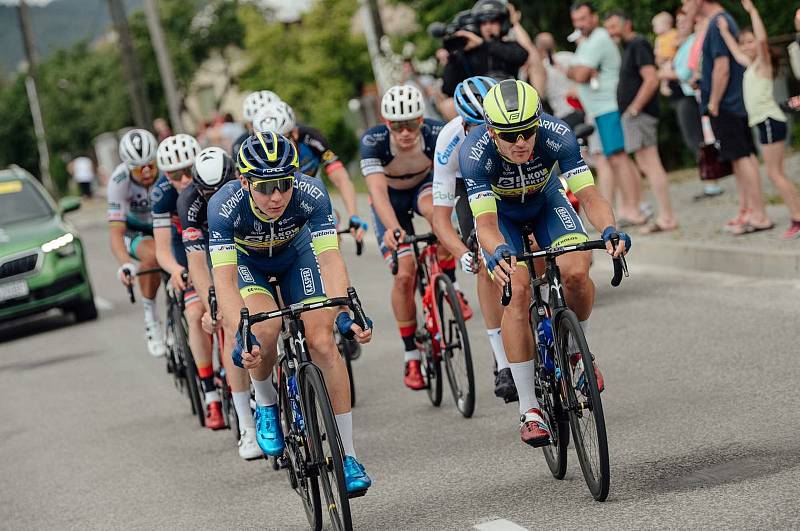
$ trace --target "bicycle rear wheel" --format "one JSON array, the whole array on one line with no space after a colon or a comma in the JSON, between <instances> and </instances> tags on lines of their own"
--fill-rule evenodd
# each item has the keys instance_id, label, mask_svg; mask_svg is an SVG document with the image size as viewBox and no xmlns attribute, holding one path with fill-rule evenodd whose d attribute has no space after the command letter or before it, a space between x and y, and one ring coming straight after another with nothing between
<instances>
[{"instance_id":1,"label":"bicycle rear wheel","mask_svg":"<svg viewBox=\"0 0 800 531\"><path fill-rule=\"evenodd\" d=\"M187 392L191 407L192 413L196 416L201 427L205 427L205 421L204 400L200 390L201 386L195 363L188 342L187 326L181 309L176 305L172 309L173 314L172 316L173 328L177 358L180 363L180 371L185 379Z\"/></svg>"},{"instance_id":2,"label":"bicycle rear wheel","mask_svg":"<svg viewBox=\"0 0 800 531\"><path fill-rule=\"evenodd\" d=\"M441 405L443 390L441 363L441 358L435 351L435 347L428 331L424 329L419 329L416 335L416 342L419 349L422 354L422 358L420 364L422 375L428 397L432 404L437 407Z\"/></svg>"},{"instance_id":3,"label":"bicycle rear wheel","mask_svg":"<svg viewBox=\"0 0 800 531\"><path fill-rule=\"evenodd\" d=\"M441 342L446 346L442 354L448 379L455 403L458 409L465 418L471 417L475 407L475 387L470 345L461 306L451 281L446 275L438 275L435 286L435 292L442 337Z\"/></svg>"},{"instance_id":4,"label":"bicycle rear wheel","mask_svg":"<svg viewBox=\"0 0 800 531\"><path fill-rule=\"evenodd\" d=\"M566 392L570 423L577 454L586 483L595 500L604 501L608 496L610 481L610 469L606 429L601 398L598 388L591 354L577 317L571 310L565 310L559 315L557 340L562 372L562 393ZM577 391L575 387L575 369L570 362L570 355L577 349L583 364L584 383Z\"/></svg>"},{"instance_id":5,"label":"bicycle rear wheel","mask_svg":"<svg viewBox=\"0 0 800 531\"><path fill-rule=\"evenodd\" d=\"M312 364L304 365L302 375L303 399L306 427L311 445L313 461L319 468L321 489L325 496L332 529L352 531L352 526L348 493L346 487L343 466L344 455L331 403L320 370Z\"/></svg>"}]
</instances>

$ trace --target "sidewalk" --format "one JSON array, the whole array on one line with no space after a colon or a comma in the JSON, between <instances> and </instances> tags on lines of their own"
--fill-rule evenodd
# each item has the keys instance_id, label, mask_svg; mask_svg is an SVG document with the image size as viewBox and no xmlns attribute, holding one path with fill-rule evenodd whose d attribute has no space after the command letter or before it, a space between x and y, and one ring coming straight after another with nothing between
<instances>
[{"instance_id":1,"label":"sidewalk","mask_svg":"<svg viewBox=\"0 0 800 531\"><path fill-rule=\"evenodd\" d=\"M781 236L789 224L788 212L767 178L762 165L761 170L765 200L768 204L768 213L776 226L773 230L735 237L721 229L728 219L735 217L738 211L738 198L734 176L725 177L719 184L726 190L723 195L698 201L692 199L702 190L702 184L692 172L681 171L670 175L672 202L681 226L675 231L650 235L638 235L638 229L630 229L634 247L629 260L634 266L636 262L692 270L721 272L742 275L773 278L800 278L800 240L782 241ZM785 162L787 176L796 183L800 184L800 154L790 154ZM656 205L648 190L647 195L651 204ZM686 174L693 176L689 180L685 179Z\"/></svg>"}]
</instances>

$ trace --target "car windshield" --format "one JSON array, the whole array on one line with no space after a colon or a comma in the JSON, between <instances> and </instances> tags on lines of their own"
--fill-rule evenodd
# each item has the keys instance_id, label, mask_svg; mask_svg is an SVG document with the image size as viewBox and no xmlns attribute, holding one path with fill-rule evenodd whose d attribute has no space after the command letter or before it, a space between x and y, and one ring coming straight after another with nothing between
<instances>
[{"instance_id":1,"label":"car windshield","mask_svg":"<svg viewBox=\"0 0 800 531\"><path fill-rule=\"evenodd\" d=\"M37 189L30 183L23 180L0 181L0 227L5 227L23 221L52 216L53 211L50 205Z\"/></svg>"}]
</instances>

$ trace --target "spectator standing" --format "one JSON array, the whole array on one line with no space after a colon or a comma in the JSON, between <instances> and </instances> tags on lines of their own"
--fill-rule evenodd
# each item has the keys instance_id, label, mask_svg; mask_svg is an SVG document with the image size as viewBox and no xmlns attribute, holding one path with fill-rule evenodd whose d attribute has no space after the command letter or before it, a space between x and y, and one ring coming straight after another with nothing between
<instances>
[{"instance_id":1,"label":"spectator standing","mask_svg":"<svg viewBox=\"0 0 800 531\"><path fill-rule=\"evenodd\" d=\"M605 18L605 27L611 37L621 43L623 50L617 90L617 104L622 113L621 119L626 152L632 154L639 168L648 178L658 207L658 215L652 224L643 229L643 233L649 233L673 230L677 227L677 219L672 208L667 175L661 161L657 146L659 105L657 96L659 83L653 48L646 39L634 31L630 17L621 11L613 11Z\"/></svg>"},{"instance_id":2,"label":"spectator standing","mask_svg":"<svg viewBox=\"0 0 800 531\"><path fill-rule=\"evenodd\" d=\"M173 135L172 131L167 122L164 118L158 118L154 119L153 126L159 143L168 137Z\"/></svg>"},{"instance_id":3,"label":"spectator standing","mask_svg":"<svg viewBox=\"0 0 800 531\"><path fill-rule=\"evenodd\" d=\"M614 184L618 186L621 197L619 208L619 226L643 225L647 221L638 209L641 192L638 171L626 153L620 113L616 95L621 63L621 56L618 48L605 29L600 27L599 16L590 3L581 3L572 5L571 16L574 27L585 36L579 43L567 74L569 78L578 83L578 94L585 111L594 121L602 146L603 155L607 158L612 171L607 174L614 182L607 183L599 182L600 190L613 205Z\"/></svg>"},{"instance_id":4,"label":"spectator standing","mask_svg":"<svg viewBox=\"0 0 800 531\"><path fill-rule=\"evenodd\" d=\"M784 155L787 132L786 117L774 99L774 79L778 66L769 49L766 29L758 11L750 0L742 0L742 6L751 17L752 29L746 28L740 32L738 43L734 38L724 17L717 17L717 25L723 39L738 63L746 67L743 78L743 97L748 117L748 126L757 128L759 141L767 173L772 183L778 191L790 213L791 223L783 235L783 239L793 239L800 236L800 196L794 184L786 178L784 171Z\"/></svg>"},{"instance_id":5,"label":"spectator standing","mask_svg":"<svg viewBox=\"0 0 800 531\"><path fill-rule=\"evenodd\" d=\"M528 56L527 60L523 66L524 78L537 89L541 97L545 97L547 93L547 74L540 54L534 42L528 33L521 24L522 12L513 5L510 1L507 5L511 25L511 29L509 34L511 39L519 43L528 52Z\"/></svg>"},{"instance_id":6,"label":"spectator standing","mask_svg":"<svg viewBox=\"0 0 800 531\"><path fill-rule=\"evenodd\" d=\"M220 136L219 141L222 145L220 147L227 152L231 151L233 143L242 135L247 131L242 124L236 123L231 113L227 111L223 116L221 125L219 127Z\"/></svg>"},{"instance_id":7,"label":"spectator standing","mask_svg":"<svg viewBox=\"0 0 800 531\"><path fill-rule=\"evenodd\" d=\"M736 235L771 229L774 225L767 215L762 195L758 164L755 154L755 148L749 126L742 93L744 68L733 59L731 52L721 36L717 21L721 17L725 18L733 36L738 36L738 25L716 0L684 0L684 4L694 4L699 15L709 21L702 47L702 53L700 87L701 91L701 112L709 115L712 129L719 146L721 161L731 161L740 195L740 211L737 217L728 222L725 227Z\"/></svg>"},{"instance_id":8,"label":"spectator standing","mask_svg":"<svg viewBox=\"0 0 800 531\"><path fill-rule=\"evenodd\" d=\"M790 65L795 78L800 79L800 9L797 9L794 18L794 25L796 33L794 41L788 45L788 51L790 59Z\"/></svg>"},{"instance_id":9,"label":"spectator standing","mask_svg":"<svg viewBox=\"0 0 800 531\"><path fill-rule=\"evenodd\" d=\"M470 76L485 75L498 79L515 78L519 70L528 60L528 52L518 42L503 40L510 28L509 12L506 4L501 0L480 0L473 8L473 15L477 18L479 25L479 35L467 30L457 30L452 36L464 38L466 43L463 49L451 53L444 70L442 92L448 98L440 106L443 115L448 119L452 119L456 115L452 97L457 84Z\"/></svg>"},{"instance_id":10,"label":"spectator standing","mask_svg":"<svg viewBox=\"0 0 800 531\"><path fill-rule=\"evenodd\" d=\"M68 171L78 186L82 197L86 199L92 199L93 193L92 189L96 176L93 160L86 156L79 156L68 163L67 168Z\"/></svg>"},{"instance_id":11,"label":"spectator standing","mask_svg":"<svg viewBox=\"0 0 800 531\"><path fill-rule=\"evenodd\" d=\"M546 32L542 32L536 35L535 42L536 47L541 55L543 64L546 71L546 99L554 116L563 120L574 129L576 125L584 122L584 113L571 104L577 96L577 88L574 82L567 77L567 71L572 60L574 53L567 51L558 51L553 34Z\"/></svg>"}]
</instances>

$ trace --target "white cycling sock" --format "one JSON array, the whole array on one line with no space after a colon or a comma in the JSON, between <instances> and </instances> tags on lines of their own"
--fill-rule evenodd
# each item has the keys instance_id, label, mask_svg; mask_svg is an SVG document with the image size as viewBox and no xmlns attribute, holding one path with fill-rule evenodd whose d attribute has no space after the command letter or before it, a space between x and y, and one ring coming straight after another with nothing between
<instances>
[{"instance_id":1,"label":"white cycling sock","mask_svg":"<svg viewBox=\"0 0 800 531\"><path fill-rule=\"evenodd\" d=\"M421 353L416 349L409 351L405 351L404 356L404 361L407 362L413 360L421 360Z\"/></svg>"},{"instance_id":2,"label":"white cycling sock","mask_svg":"<svg viewBox=\"0 0 800 531\"><path fill-rule=\"evenodd\" d=\"M239 392L232 392L232 397L240 428L253 428L255 425L254 420L250 406L250 393L247 391L243 391Z\"/></svg>"},{"instance_id":3,"label":"white cycling sock","mask_svg":"<svg viewBox=\"0 0 800 531\"><path fill-rule=\"evenodd\" d=\"M158 320L157 315L157 303L156 299L149 299L142 296L140 299L142 301L143 311L144 309L145 321L148 323L155 322Z\"/></svg>"},{"instance_id":4,"label":"white cycling sock","mask_svg":"<svg viewBox=\"0 0 800 531\"><path fill-rule=\"evenodd\" d=\"M489 338L490 343L495 360L496 360L498 372L504 369L509 368L509 364L504 347L501 335L501 328L495 328L493 329L487 329L486 332Z\"/></svg>"},{"instance_id":5,"label":"white cycling sock","mask_svg":"<svg viewBox=\"0 0 800 531\"><path fill-rule=\"evenodd\" d=\"M231 392L232 399L237 416L240 429L246 427L253 427L255 426L253 414L251 407L251 395L249 391Z\"/></svg>"},{"instance_id":6,"label":"white cycling sock","mask_svg":"<svg viewBox=\"0 0 800 531\"><path fill-rule=\"evenodd\" d=\"M535 370L534 360L518 363L510 363L511 372L517 389L519 400L519 411L522 416L531 408L538 408L539 404L535 394L534 382Z\"/></svg>"},{"instance_id":7,"label":"white cycling sock","mask_svg":"<svg viewBox=\"0 0 800 531\"><path fill-rule=\"evenodd\" d=\"M461 291L460 286L458 281L453 281L452 284L455 290L460 292Z\"/></svg>"},{"instance_id":8,"label":"white cycling sock","mask_svg":"<svg viewBox=\"0 0 800 531\"><path fill-rule=\"evenodd\" d=\"M215 390L207 392L204 393L205 401L206 406L212 402L219 402L221 399L218 391L215 388Z\"/></svg>"},{"instance_id":9,"label":"white cycling sock","mask_svg":"<svg viewBox=\"0 0 800 531\"><path fill-rule=\"evenodd\" d=\"M352 412L340 414L335 415L335 418L345 455L350 455L355 459L356 455L353 443Z\"/></svg>"},{"instance_id":10,"label":"white cycling sock","mask_svg":"<svg viewBox=\"0 0 800 531\"><path fill-rule=\"evenodd\" d=\"M255 398L258 406L271 406L277 404L277 393L272 382L270 377L263 381L256 380L255 378L251 378L252 383L255 390Z\"/></svg>"}]
</instances>

